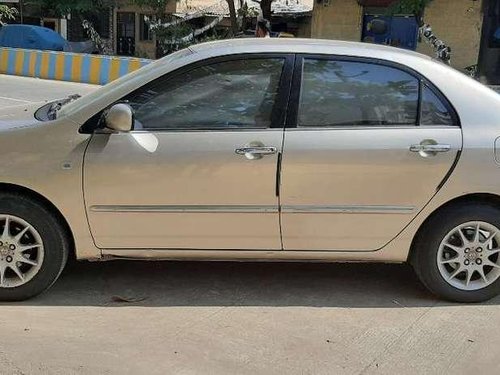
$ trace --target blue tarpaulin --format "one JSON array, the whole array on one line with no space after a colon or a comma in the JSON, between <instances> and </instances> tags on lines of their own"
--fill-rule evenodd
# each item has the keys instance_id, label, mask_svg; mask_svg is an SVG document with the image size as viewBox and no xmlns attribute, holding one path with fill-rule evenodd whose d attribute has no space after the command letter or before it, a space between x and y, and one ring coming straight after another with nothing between
<instances>
[{"instance_id":1,"label":"blue tarpaulin","mask_svg":"<svg viewBox=\"0 0 500 375\"><path fill-rule=\"evenodd\" d=\"M66 49L67 42L63 37L51 29L39 26L29 25L5 25L0 28L0 47L32 49L62 51Z\"/></svg>"}]
</instances>

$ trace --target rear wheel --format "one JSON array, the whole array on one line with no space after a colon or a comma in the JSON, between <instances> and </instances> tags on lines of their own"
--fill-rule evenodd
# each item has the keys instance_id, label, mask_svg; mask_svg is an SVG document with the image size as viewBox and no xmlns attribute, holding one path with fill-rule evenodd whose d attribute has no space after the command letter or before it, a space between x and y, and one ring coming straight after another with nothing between
<instances>
[{"instance_id":1,"label":"rear wheel","mask_svg":"<svg viewBox=\"0 0 500 375\"><path fill-rule=\"evenodd\" d=\"M445 299L461 302L478 302L487 300L500 293L500 210L492 206L482 203L470 203L446 208L434 216L426 223L415 244L412 262L417 274L421 280L432 292Z\"/></svg>"},{"instance_id":2,"label":"rear wheel","mask_svg":"<svg viewBox=\"0 0 500 375\"><path fill-rule=\"evenodd\" d=\"M68 253L68 242L63 228L51 212L44 206L32 199L21 195L10 193L1 193L0 198L0 300L23 300L41 293L53 284L62 271L66 262Z\"/></svg>"}]
</instances>

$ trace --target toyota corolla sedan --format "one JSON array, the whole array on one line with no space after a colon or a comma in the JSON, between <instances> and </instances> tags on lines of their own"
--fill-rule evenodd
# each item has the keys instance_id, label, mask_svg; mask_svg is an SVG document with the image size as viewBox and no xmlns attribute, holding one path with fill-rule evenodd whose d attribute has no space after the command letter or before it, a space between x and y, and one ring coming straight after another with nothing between
<instances>
[{"instance_id":1,"label":"toyota corolla sedan","mask_svg":"<svg viewBox=\"0 0 500 375\"><path fill-rule=\"evenodd\" d=\"M451 300L466 302L484 301L500 292L500 96L474 80L423 55L399 49L369 44L313 40L245 39L202 44L174 53L83 97L71 97L51 103L3 110L0 115L0 300L22 300L41 293L56 281L70 255L82 260L155 259L305 261L345 262L354 261L411 263L422 282L436 295Z\"/></svg>"}]
</instances>

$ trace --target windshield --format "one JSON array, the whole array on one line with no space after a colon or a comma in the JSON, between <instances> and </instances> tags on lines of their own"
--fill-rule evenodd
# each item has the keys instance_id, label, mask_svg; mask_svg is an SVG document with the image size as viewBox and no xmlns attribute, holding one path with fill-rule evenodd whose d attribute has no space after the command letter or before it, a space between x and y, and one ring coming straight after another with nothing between
<instances>
[{"instance_id":1,"label":"windshield","mask_svg":"<svg viewBox=\"0 0 500 375\"><path fill-rule=\"evenodd\" d=\"M187 48L166 56L133 72L123 76L116 80L103 86L92 93L86 95L80 99L64 105L59 112L58 116L69 115L79 110L87 105L96 101L106 93L113 90L126 83L138 75L148 71L156 69L159 63L162 65L169 64L194 53L188 48Z\"/></svg>"}]
</instances>

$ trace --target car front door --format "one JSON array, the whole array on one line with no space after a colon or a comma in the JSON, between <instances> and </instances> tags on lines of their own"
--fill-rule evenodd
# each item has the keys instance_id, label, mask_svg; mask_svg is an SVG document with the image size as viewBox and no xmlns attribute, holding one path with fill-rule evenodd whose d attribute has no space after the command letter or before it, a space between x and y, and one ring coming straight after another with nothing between
<instances>
[{"instance_id":1,"label":"car front door","mask_svg":"<svg viewBox=\"0 0 500 375\"><path fill-rule=\"evenodd\" d=\"M432 198L445 181L460 153L462 138L458 117L448 102L432 84L416 73L398 65L363 59L317 56L301 56L296 62L291 102L297 104L291 107L284 139L281 182L281 201L283 245L285 250L329 250L368 251L380 249L398 234Z\"/></svg>"},{"instance_id":2,"label":"car front door","mask_svg":"<svg viewBox=\"0 0 500 375\"><path fill-rule=\"evenodd\" d=\"M288 55L251 55L213 59L192 65L148 84L124 98L132 107L135 118L133 131L114 134L94 133L85 154L84 189L89 222L96 245L101 248L208 249L281 249L278 203L276 188L278 158L281 152L286 102L288 98L293 57Z\"/></svg>"}]
</instances>

